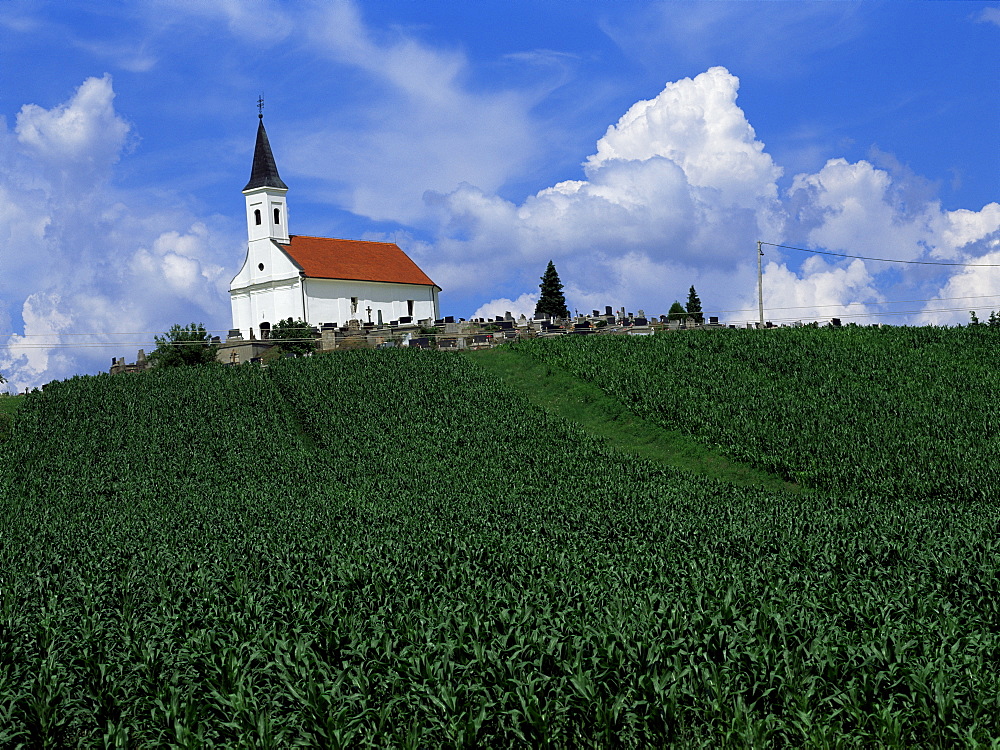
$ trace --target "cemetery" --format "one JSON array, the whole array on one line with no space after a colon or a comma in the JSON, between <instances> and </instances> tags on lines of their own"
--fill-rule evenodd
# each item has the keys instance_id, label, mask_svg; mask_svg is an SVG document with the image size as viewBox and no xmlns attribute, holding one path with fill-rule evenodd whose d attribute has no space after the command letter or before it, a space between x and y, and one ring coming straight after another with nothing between
<instances>
[{"instance_id":1,"label":"cemetery","mask_svg":"<svg viewBox=\"0 0 1000 750\"><path fill-rule=\"evenodd\" d=\"M342 326L332 323L324 323L313 329L318 351L332 351L336 349L414 347L455 351L487 348L521 339L570 335L650 335L655 332L723 328L716 317L709 318L708 322L699 324L692 315L680 320L668 320L668 316L647 317L641 309L636 315L623 309L614 310L608 305L602 313L595 309L589 314L563 318L542 317L529 319L523 315L515 319L511 313L493 318L457 319L453 316L415 321L408 318L381 324L352 319ZM251 339L245 339L237 328L230 331L225 341L218 341L218 361L229 365L256 360L270 346L275 345L265 324L257 337L251 328Z\"/></svg>"},{"instance_id":2,"label":"cemetery","mask_svg":"<svg viewBox=\"0 0 1000 750\"><path fill-rule=\"evenodd\" d=\"M598 310L565 318L542 317L529 319L523 315L515 319L511 313L489 319L481 318L468 319L446 316L436 320L428 318L415 321L408 317L383 323L369 323L354 319L341 326L336 323L325 323L311 328L318 353L362 348L379 349L406 347L452 351L485 349L519 340L579 335L618 336L648 336L658 332L678 332L699 330L736 329L737 325L720 323L716 315L700 323L692 314L680 319L671 319L668 315L648 316L641 309L636 313L606 306L603 313ZM212 343L217 346L217 362L228 365L261 362L266 352L280 344L271 335L270 325L263 323L257 329L251 328L246 339L240 329L230 329L225 339L218 336L212 338ZM139 349L135 363L127 363L124 357L113 358L109 372L113 374L146 372L152 367L144 350ZM767 322L763 328L796 327L802 324L778 325ZM835 327L840 326L841 320L834 318L829 323ZM756 329L759 325L747 323L745 328Z\"/></svg>"}]
</instances>

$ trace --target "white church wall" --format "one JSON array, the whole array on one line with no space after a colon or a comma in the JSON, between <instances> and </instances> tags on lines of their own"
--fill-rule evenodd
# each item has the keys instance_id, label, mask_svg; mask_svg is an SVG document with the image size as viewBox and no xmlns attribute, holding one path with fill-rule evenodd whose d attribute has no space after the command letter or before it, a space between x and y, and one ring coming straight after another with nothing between
<instances>
[{"instance_id":1,"label":"white church wall","mask_svg":"<svg viewBox=\"0 0 1000 750\"><path fill-rule=\"evenodd\" d=\"M368 308L371 307L371 322L378 323L380 311L383 323L388 323L410 314L408 302L412 301L412 316L414 321L427 318L434 319L438 317L436 291L432 286L360 281L320 279L310 278L305 280L307 321L312 324L335 323L343 327L351 319L368 322Z\"/></svg>"},{"instance_id":2,"label":"white church wall","mask_svg":"<svg viewBox=\"0 0 1000 750\"><path fill-rule=\"evenodd\" d=\"M231 291L259 284L271 283L291 279L298 279L301 271L280 248L269 239L254 240L249 243L247 255L243 266L230 285Z\"/></svg>"},{"instance_id":3,"label":"white church wall","mask_svg":"<svg viewBox=\"0 0 1000 750\"><path fill-rule=\"evenodd\" d=\"M235 329L239 328L244 337L250 337L252 327L254 336L260 337L260 323L265 322L273 325L281 320L288 318L298 319L303 317L302 291L299 278L260 283L259 284L231 291L231 304Z\"/></svg>"}]
</instances>

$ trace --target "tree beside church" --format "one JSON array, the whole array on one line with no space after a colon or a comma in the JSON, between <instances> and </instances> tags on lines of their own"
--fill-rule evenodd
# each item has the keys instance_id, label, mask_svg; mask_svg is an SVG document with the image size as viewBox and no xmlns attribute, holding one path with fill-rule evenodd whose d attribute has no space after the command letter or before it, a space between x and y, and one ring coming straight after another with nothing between
<instances>
[{"instance_id":1,"label":"tree beside church","mask_svg":"<svg viewBox=\"0 0 1000 750\"><path fill-rule=\"evenodd\" d=\"M280 321L270 329L269 340L275 343L276 347L285 353L297 356L305 356L316 351L317 345L313 329L306 321L289 318Z\"/></svg>"}]
</instances>

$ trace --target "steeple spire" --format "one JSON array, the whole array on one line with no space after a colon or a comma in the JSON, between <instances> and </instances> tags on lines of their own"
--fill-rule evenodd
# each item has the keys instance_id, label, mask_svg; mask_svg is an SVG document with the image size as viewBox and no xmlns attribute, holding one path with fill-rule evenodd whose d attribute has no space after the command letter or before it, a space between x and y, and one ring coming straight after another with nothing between
<instances>
[{"instance_id":1,"label":"steeple spire","mask_svg":"<svg viewBox=\"0 0 1000 750\"><path fill-rule=\"evenodd\" d=\"M243 189L245 191L262 187L269 187L287 190L287 186L280 178L263 123L262 106L262 100L258 100L259 114L259 122L251 174L249 182Z\"/></svg>"}]
</instances>

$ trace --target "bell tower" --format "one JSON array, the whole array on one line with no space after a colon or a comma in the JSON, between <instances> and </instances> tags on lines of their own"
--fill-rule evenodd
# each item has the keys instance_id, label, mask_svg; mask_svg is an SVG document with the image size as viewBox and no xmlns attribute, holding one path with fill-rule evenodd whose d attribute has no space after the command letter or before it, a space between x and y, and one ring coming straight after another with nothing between
<instances>
[{"instance_id":1,"label":"bell tower","mask_svg":"<svg viewBox=\"0 0 1000 750\"><path fill-rule=\"evenodd\" d=\"M258 99L259 121L250 179L242 191L245 197L249 241L252 247L255 241L268 240L284 244L289 243L287 207L286 200L287 186L280 178L263 123L262 111L263 99Z\"/></svg>"}]
</instances>

